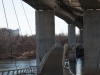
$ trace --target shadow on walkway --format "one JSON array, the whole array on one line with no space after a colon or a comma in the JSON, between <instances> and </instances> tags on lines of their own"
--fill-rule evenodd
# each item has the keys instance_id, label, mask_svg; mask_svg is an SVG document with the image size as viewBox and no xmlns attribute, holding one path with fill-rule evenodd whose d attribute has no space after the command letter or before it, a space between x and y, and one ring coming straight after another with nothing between
<instances>
[{"instance_id":1,"label":"shadow on walkway","mask_svg":"<svg viewBox=\"0 0 100 75\"><path fill-rule=\"evenodd\" d=\"M46 62L42 71L40 75L63 75L63 69L62 62L63 52L63 48L59 47L60 48L55 48L51 53Z\"/></svg>"}]
</instances>

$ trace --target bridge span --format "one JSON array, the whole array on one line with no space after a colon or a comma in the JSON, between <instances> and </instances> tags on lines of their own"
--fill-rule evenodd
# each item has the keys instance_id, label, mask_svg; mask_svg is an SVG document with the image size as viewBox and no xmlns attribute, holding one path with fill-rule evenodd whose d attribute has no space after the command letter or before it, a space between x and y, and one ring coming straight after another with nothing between
<instances>
[{"instance_id":1,"label":"bridge span","mask_svg":"<svg viewBox=\"0 0 100 75\"><path fill-rule=\"evenodd\" d=\"M6 70L0 71L0 75L79 75L77 74L81 75L82 73L81 71L80 74L78 70L76 73L76 53L75 48L76 50L77 45L73 47L72 47L67 44L64 45L64 48L61 44L57 43L55 44L54 44L44 56L40 64L38 65L40 66L30 66L26 68L18 68L10 70Z\"/></svg>"},{"instance_id":2,"label":"bridge span","mask_svg":"<svg viewBox=\"0 0 100 75\"><path fill-rule=\"evenodd\" d=\"M99 62L100 56L100 46L99 48L100 42L100 20L99 22L100 18L100 0L22 0L24 1L34 8L36 9L36 21L37 45L37 64L39 64L44 55L48 50L48 49L55 41L54 36L55 32L54 15L55 15L61 18L66 21L69 25L68 26L68 42L70 45L74 45L76 44L75 27L76 25L80 30L80 43L83 43L84 45L84 75L100 75L100 60ZM48 46L47 44L48 42ZM45 46L47 47L44 47Z\"/></svg>"},{"instance_id":3,"label":"bridge span","mask_svg":"<svg viewBox=\"0 0 100 75\"><path fill-rule=\"evenodd\" d=\"M82 43L84 48L84 68L83 66L84 72L83 70L84 74L82 75L100 75L100 0L22 0L31 6L36 9L35 15L36 19L36 51L37 69L37 73L42 73L42 75L45 73L43 72L47 72L46 65L48 69L50 66L48 67L48 63L46 63L52 60L47 59L48 56L50 59L55 59L52 57L52 53L51 56L50 54L52 50L49 49L52 49L52 45L56 46L58 45L54 45L55 43L55 19L54 17L55 15L66 21L66 22L68 25L68 43L72 48L71 50L73 51L68 51L67 53L67 57L71 54L71 57L74 58L74 62L75 60L76 62L75 51L76 47L76 43L75 26L77 26L80 30L80 43ZM61 53L57 53L58 55L56 56L60 58L59 61L60 69L61 67L61 63L60 59L62 51L60 49L59 51L60 47L57 52L61 51ZM64 62L63 64L64 66L67 66L67 68L65 67L67 70L64 69L63 71L65 71L65 75L66 75L66 73L70 73L68 75L72 74L69 72L68 65L69 64L64 65ZM17 72L17 75L18 75L20 69L19 69L15 72ZM32 71L29 66L29 68L28 69L24 69L27 70L28 70ZM69 58L69 62L72 62L73 60L70 60ZM20 72L24 71L23 69L22 68ZM63 70L59 69L61 71L58 71L62 73L62 71ZM2 75L3 75L5 71L3 72L2 70ZM8 71L8 75L11 70ZM53 65L57 67L56 65L52 64ZM74 57L72 57L73 54ZM68 47L70 50L69 46ZM65 61L64 58L63 60ZM13 72L14 73L15 69ZM22 73L25 74L24 72ZM47 62L45 61L47 60ZM49 56L50 55L50 58ZM73 72L74 74L74 71Z\"/></svg>"}]
</instances>

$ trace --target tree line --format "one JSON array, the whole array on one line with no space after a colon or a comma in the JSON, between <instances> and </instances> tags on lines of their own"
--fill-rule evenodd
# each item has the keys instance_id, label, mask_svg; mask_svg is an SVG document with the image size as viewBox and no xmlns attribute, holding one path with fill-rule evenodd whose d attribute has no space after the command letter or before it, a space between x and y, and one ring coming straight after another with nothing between
<instances>
[{"instance_id":1,"label":"tree line","mask_svg":"<svg viewBox=\"0 0 100 75\"><path fill-rule=\"evenodd\" d=\"M26 54L27 57L30 57L35 58L36 52L36 44L35 35L27 36L28 35L21 36L23 35L10 35L12 34L11 30L5 28L1 28L0 31L0 58L12 58L24 56ZM55 38L55 42L57 43L61 43L63 45L66 43L68 43L68 37L63 34L58 34L60 35L56 35ZM78 40L77 41L78 43Z\"/></svg>"},{"instance_id":2,"label":"tree line","mask_svg":"<svg viewBox=\"0 0 100 75\"><path fill-rule=\"evenodd\" d=\"M24 35L26 36L18 35L10 35L12 34L11 30L5 28L1 28L0 31L0 58L12 58L21 56L22 53L27 52L28 52L27 55L29 56L32 51L34 51L35 54L36 45L35 40L35 36L34 35L30 36ZM29 55L28 54L29 52Z\"/></svg>"}]
</instances>

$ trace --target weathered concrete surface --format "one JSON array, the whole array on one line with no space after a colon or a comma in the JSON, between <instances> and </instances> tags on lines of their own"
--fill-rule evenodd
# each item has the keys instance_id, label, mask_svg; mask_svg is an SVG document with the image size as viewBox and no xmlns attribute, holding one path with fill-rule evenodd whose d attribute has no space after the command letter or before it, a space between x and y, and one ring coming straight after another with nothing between
<instances>
[{"instance_id":1,"label":"weathered concrete surface","mask_svg":"<svg viewBox=\"0 0 100 75\"><path fill-rule=\"evenodd\" d=\"M78 0L81 2L81 6L85 9L100 9L100 1L98 0Z\"/></svg>"},{"instance_id":2,"label":"weathered concrete surface","mask_svg":"<svg viewBox=\"0 0 100 75\"><path fill-rule=\"evenodd\" d=\"M68 44L71 45L75 45L76 43L76 39L75 30L75 26L70 24L69 26L68 24Z\"/></svg>"},{"instance_id":3,"label":"weathered concrete surface","mask_svg":"<svg viewBox=\"0 0 100 75\"><path fill-rule=\"evenodd\" d=\"M83 29L80 29L80 43L83 43Z\"/></svg>"},{"instance_id":4,"label":"weathered concrete surface","mask_svg":"<svg viewBox=\"0 0 100 75\"><path fill-rule=\"evenodd\" d=\"M75 75L76 75L76 61L69 61L70 68L72 73Z\"/></svg>"},{"instance_id":5,"label":"weathered concrete surface","mask_svg":"<svg viewBox=\"0 0 100 75\"><path fill-rule=\"evenodd\" d=\"M44 11L36 11L36 53L37 65L39 65L41 61L45 54L49 49L55 42L55 28L54 15L54 11L50 10L46 10Z\"/></svg>"},{"instance_id":6,"label":"weathered concrete surface","mask_svg":"<svg viewBox=\"0 0 100 75\"><path fill-rule=\"evenodd\" d=\"M99 54L100 46L100 10L84 10L84 75L100 75L100 60L99 62L100 58Z\"/></svg>"},{"instance_id":7,"label":"weathered concrete surface","mask_svg":"<svg viewBox=\"0 0 100 75\"><path fill-rule=\"evenodd\" d=\"M63 52L63 48L59 47L55 49L51 52L51 53L46 62L42 71L40 75L63 75L63 69L62 62Z\"/></svg>"},{"instance_id":8,"label":"weathered concrete surface","mask_svg":"<svg viewBox=\"0 0 100 75\"><path fill-rule=\"evenodd\" d=\"M74 5L77 6L77 3L78 2L79 5L79 2L77 1L76 3L76 1L72 1L66 0L68 1L64 0L22 0L37 10L48 10L53 9L55 11L55 15L64 20L69 24L73 22L74 23L76 24L73 24L80 28L84 28L82 26L82 20L83 22L82 17L83 13L82 12L83 9L81 7L79 8L73 6L73 2L75 2Z\"/></svg>"}]
</instances>

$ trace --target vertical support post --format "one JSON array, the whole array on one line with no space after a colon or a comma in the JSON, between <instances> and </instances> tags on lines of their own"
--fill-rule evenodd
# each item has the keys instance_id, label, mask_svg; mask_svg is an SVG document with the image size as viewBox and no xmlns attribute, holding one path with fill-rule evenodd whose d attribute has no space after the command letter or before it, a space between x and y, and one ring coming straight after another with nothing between
<instances>
[{"instance_id":1,"label":"vertical support post","mask_svg":"<svg viewBox=\"0 0 100 75\"><path fill-rule=\"evenodd\" d=\"M52 10L45 10L41 11L36 11L36 53L37 65L39 65L42 60L44 56L48 51L51 46L55 43L55 26L54 15L54 11Z\"/></svg>"},{"instance_id":2,"label":"vertical support post","mask_svg":"<svg viewBox=\"0 0 100 75\"><path fill-rule=\"evenodd\" d=\"M76 37L75 30L75 26L70 24L69 26L68 24L68 44L71 46L76 44ZM74 75L75 73L76 75L76 61L74 60L70 60L69 58L70 68Z\"/></svg>"},{"instance_id":3,"label":"vertical support post","mask_svg":"<svg viewBox=\"0 0 100 75\"><path fill-rule=\"evenodd\" d=\"M80 43L84 44L83 43L83 29L80 29Z\"/></svg>"},{"instance_id":4,"label":"vertical support post","mask_svg":"<svg viewBox=\"0 0 100 75\"><path fill-rule=\"evenodd\" d=\"M83 14L84 13L83 21L84 19L84 75L100 75L100 52L99 54L100 48L100 10L84 10Z\"/></svg>"},{"instance_id":5,"label":"vertical support post","mask_svg":"<svg viewBox=\"0 0 100 75\"><path fill-rule=\"evenodd\" d=\"M75 26L70 24L69 26L68 24L68 43L69 45L73 45L76 44L76 37L75 30Z\"/></svg>"}]
</instances>

